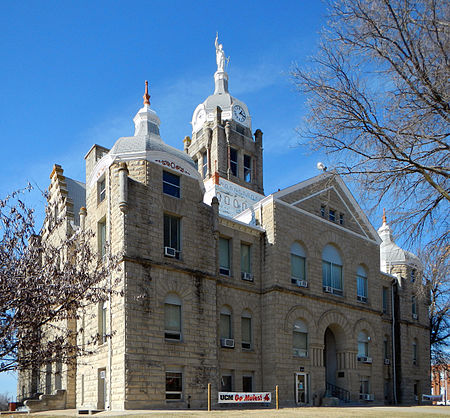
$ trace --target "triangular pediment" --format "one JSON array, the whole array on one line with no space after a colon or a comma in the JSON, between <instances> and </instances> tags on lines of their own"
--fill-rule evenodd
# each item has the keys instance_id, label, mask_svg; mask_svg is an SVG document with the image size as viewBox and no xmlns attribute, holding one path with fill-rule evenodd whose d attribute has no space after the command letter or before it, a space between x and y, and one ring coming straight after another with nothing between
<instances>
[{"instance_id":1,"label":"triangular pediment","mask_svg":"<svg viewBox=\"0 0 450 418\"><path fill-rule=\"evenodd\" d=\"M277 199L313 216L350 231L372 241L380 243L380 239L376 231L359 205L349 189L340 176L331 172L322 174L277 192L273 196Z\"/></svg>"}]
</instances>

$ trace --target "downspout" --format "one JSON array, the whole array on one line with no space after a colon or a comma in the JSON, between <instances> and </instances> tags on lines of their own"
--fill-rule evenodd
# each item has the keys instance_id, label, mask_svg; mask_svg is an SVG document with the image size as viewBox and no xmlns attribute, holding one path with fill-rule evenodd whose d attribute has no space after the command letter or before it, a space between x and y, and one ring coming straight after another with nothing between
<instances>
[{"instance_id":1,"label":"downspout","mask_svg":"<svg viewBox=\"0 0 450 418\"><path fill-rule=\"evenodd\" d=\"M391 337L392 345L392 357L393 379L393 391L394 403L396 406L397 402L397 398L396 375L396 361L395 338L395 320L394 297L394 287L397 279L393 279L391 283L391 300L392 322L392 339Z\"/></svg>"},{"instance_id":2,"label":"downspout","mask_svg":"<svg viewBox=\"0 0 450 418\"><path fill-rule=\"evenodd\" d=\"M108 295L109 317L109 327L108 350L108 357L107 361L108 365L108 391L107 396L108 402L107 409L111 411L112 389L111 387L112 383L112 321L112 308L111 310L112 302L111 294L112 290L112 285L111 272L108 275L108 288L109 290ZM111 167L108 171L109 176L108 181L109 192L108 193L109 199L108 197L107 216L109 217L108 221L109 231L109 255L111 255L112 249L111 243L112 243L111 208ZM110 264L109 257L107 257L107 267L108 273L110 270Z\"/></svg>"},{"instance_id":3,"label":"downspout","mask_svg":"<svg viewBox=\"0 0 450 418\"><path fill-rule=\"evenodd\" d=\"M126 219L127 221L128 203L128 177L129 173L126 162L120 162L118 171L119 175L119 208L123 215L122 217L123 225L122 224L123 232L123 247L122 251L123 255L127 255L127 232L126 228L127 226ZM125 289L126 274L125 263L123 261L123 288ZM124 370L123 382L126 382L126 371ZM126 347L126 339L127 335L125 331L124 336L124 343ZM124 290L124 298L126 297L126 293ZM126 322L124 325L124 329L126 329Z\"/></svg>"}]
</instances>

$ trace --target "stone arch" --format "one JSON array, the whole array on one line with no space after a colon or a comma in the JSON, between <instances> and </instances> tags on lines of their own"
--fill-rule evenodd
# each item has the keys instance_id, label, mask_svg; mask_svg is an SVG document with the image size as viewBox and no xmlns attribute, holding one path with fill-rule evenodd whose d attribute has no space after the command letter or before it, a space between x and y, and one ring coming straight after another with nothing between
<instances>
[{"instance_id":1,"label":"stone arch","mask_svg":"<svg viewBox=\"0 0 450 418\"><path fill-rule=\"evenodd\" d=\"M330 309L322 314L319 319L317 326L317 332L319 336L324 336L326 329L330 327L333 331L337 331L340 335L341 333L339 327L342 331L342 335L337 336L344 338L345 341L349 341L352 337L352 333L351 328L349 323L343 314L338 311L334 309Z\"/></svg>"},{"instance_id":2,"label":"stone arch","mask_svg":"<svg viewBox=\"0 0 450 418\"><path fill-rule=\"evenodd\" d=\"M362 318L355 323L353 330L353 339L356 345L356 343L359 332L363 330L367 330L371 339L372 344L376 345L377 343L377 334L372 326L366 319ZM383 336L384 338L384 333Z\"/></svg>"},{"instance_id":3,"label":"stone arch","mask_svg":"<svg viewBox=\"0 0 450 418\"><path fill-rule=\"evenodd\" d=\"M292 333L292 329L294 321L299 318L305 321L308 326L308 332L311 336L313 330L317 329L317 325L314 320L314 316L310 310L301 305L295 305L288 311L285 317L284 324L284 332L288 334Z\"/></svg>"},{"instance_id":4,"label":"stone arch","mask_svg":"<svg viewBox=\"0 0 450 418\"><path fill-rule=\"evenodd\" d=\"M160 300L162 304L167 294L172 293L177 295L184 303L191 302L192 294L193 294L192 290L187 281L177 280L168 278L168 280L162 281L162 284L160 288Z\"/></svg>"}]
</instances>

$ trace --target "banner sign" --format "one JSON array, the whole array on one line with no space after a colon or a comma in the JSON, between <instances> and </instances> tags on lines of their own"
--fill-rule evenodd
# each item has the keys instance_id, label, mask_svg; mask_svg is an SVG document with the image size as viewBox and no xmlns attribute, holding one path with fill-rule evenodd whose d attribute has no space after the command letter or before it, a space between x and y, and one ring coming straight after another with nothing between
<instances>
[{"instance_id":1,"label":"banner sign","mask_svg":"<svg viewBox=\"0 0 450 418\"><path fill-rule=\"evenodd\" d=\"M231 403L235 404L246 403L271 403L271 392L255 392L257 393L249 392L240 393L236 392L218 392L218 403Z\"/></svg>"}]
</instances>

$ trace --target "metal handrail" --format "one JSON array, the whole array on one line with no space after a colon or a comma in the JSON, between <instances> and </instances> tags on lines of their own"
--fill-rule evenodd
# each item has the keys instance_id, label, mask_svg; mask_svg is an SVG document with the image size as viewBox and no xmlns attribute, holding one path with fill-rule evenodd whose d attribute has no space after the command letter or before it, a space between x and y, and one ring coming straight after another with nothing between
<instances>
[{"instance_id":1,"label":"metal handrail","mask_svg":"<svg viewBox=\"0 0 450 418\"><path fill-rule=\"evenodd\" d=\"M326 387L327 393L330 393L332 397L333 396L345 402L350 402L350 393L349 391L345 389L328 382L326 382Z\"/></svg>"}]
</instances>

